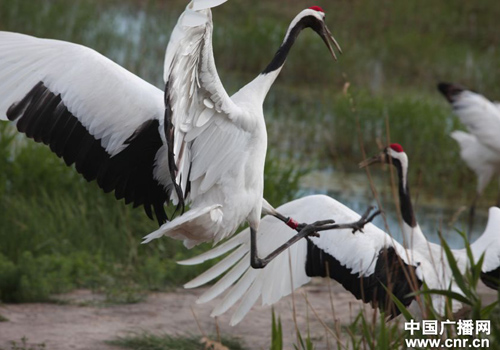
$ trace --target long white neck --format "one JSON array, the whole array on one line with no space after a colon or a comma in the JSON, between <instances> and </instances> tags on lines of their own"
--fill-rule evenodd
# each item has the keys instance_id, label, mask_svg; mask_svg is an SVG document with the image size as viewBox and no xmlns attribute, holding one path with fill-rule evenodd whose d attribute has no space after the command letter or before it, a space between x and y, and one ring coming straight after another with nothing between
<instances>
[{"instance_id":1,"label":"long white neck","mask_svg":"<svg viewBox=\"0 0 500 350\"><path fill-rule=\"evenodd\" d=\"M282 67L276 70L266 74L260 74L253 80L241 89L240 92L245 92L247 99L250 95L254 100L253 102L259 105L262 105L271 87L275 81L281 71Z\"/></svg>"}]
</instances>

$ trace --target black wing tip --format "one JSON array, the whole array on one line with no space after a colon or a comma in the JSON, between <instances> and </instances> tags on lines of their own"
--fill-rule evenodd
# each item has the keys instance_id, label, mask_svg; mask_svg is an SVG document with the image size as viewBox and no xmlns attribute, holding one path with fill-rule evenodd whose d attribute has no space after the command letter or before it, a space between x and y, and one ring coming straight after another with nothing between
<instances>
[{"instance_id":1,"label":"black wing tip","mask_svg":"<svg viewBox=\"0 0 500 350\"><path fill-rule=\"evenodd\" d=\"M366 303L370 303L372 307L382 310L387 314L389 319L397 317L401 312L392 299L391 294L395 297L407 308L415 298L408 295L421 287L422 283L416 278L412 278L415 274L416 267L408 265L401 260L393 247L382 248L378 255L374 273L368 276L352 273L352 269L347 267L335 258L318 247L308 238L308 250L306 264L306 275L313 277L329 277L337 281L357 299ZM412 281L416 279L416 284Z\"/></svg>"},{"instance_id":2,"label":"black wing tip","mask_svg":"<svg viewBox=\"0 0 500 350\"><path fill-rule=\"evenodd\" d=\"M156 154L163 144L159 131L159 121L155 119L148 120L138 127L124 143L127 147L112 157L101 144L101 140L94 137L87 129L78 118L73 115L64 104L60 95L51 91L41 80L19 101L12 104L6 112L8 120L15 121L18 131L33 139L37 142L43 142L59 157L63 159L68 166L74 164L77 171L88 181L97 180L97 184L106 193L114 190L116 199L124 199L127 204L132 203L136 206L143 205L148 216L153 219L151 206L160 225L168 220L164 205L168 197L160 183L154 179L153 174Z\"/></svg>"},{"instance_id":3,"label":"black wing tip","mask_svg":"<svg viewBox=\"0 0 500 350\"><path fill-rule=\"evenodd\" d=\"M499 290L500 288L500 266L495 269L491 271L485 272L481 272L481 279L484 284L488 287L495 290Z\"/></svg>"}]
</instances>

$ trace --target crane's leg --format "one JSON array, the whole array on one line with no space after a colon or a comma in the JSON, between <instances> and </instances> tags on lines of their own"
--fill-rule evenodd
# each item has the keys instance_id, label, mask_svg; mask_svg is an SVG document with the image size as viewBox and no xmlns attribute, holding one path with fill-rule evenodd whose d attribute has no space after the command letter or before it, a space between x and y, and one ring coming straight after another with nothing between
<instances>
[{"instance_id":1,"label":"crane's leg","mask_svg":"<svg viewBox=\"0 0 500 350\"><path fill-rule=\"evenodd\" d=\"M298 228L299 228L300 224L297 221L290 217L287 217L276 211L274 211L271 215L275 217L286 224L286 225L295 230ZM302 225L305 226L305 224Z\"/></svg>"},{"instance_id":2,"label":"crane's leg","mask_svg":"<svg viewBox=\"0 0 500 350\"><path fill-rule=\"evenodd\" d=\"M301 239L310 236L319 236L318 232L326 230L344 229L348 228L353 230L353 234L357 231L362 232L363 227L374 219L381 211L376 211L370 216L373 207L369 207L360 219L356 222L343 224L335 224L333 220L318 221L312 224L297 224L294 229L299 232L289 240L269 254L269 255L264 258L258 258L257 241L257 231L251 227L250 229L251 233L251 266L256 269L264 268L268 264L276 257L295 243ZM285 217L280 213L281 217L275 216L286 223L293 219Z\"/></svg>"}]
</instances>

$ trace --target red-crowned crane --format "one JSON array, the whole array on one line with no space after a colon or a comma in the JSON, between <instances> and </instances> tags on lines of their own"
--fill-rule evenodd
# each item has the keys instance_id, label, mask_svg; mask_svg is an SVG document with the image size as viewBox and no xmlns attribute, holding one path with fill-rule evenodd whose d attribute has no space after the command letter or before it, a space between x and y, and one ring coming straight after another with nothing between
<instances>
[{"instance_id":1,"label":"red-crowned crane","mask_svg":"<svg viewBox=\"0 0 500 350\"><path fill-rule=\"evenodd\" d=\"M460 156L471 170L475 172L477 179L476 193L470 208L469 219L469 238L472 232L476 205L493 176L500 176L500 142L498 135L500 132L500 108L498 104L491 101L479 94L469 90L457 84L445 83L439 83L437 87L451 105L454 112L468 129L469 133L461 131L454 131L449 135L456 140L460 148ZM497 200L497 206L500 205L500 195Z\"/></svg>"},{"instance_id":2,"label":"red-crowned crane","mask_svg":"<svg viewBox=\"0 0 500 350\"><path fill-rule=\"evenodd\" d=\"M353 234L351 229L322 232L321 237L310 237L295 244L261 270L251 269L247 257L250 253L250 233L247 229L215 248L198 256L178 263L186 265L194 265L230 253L216 265L186 284L185 288L195 288L222 276L219 280L200 296L197 303L205 303L225 293L212 312L212 316L220 315L239 302L229 322L234 325L242 320L260 297L263 305L271 305L317 276L332 278L340 283L357 298L383 310L393 318L400 313L387 294L385 286L407 307L415 298L407 295L421 287L424 280L430 289L447 289L451 284L453 291L460 292L454 281L440 246L427 241L416 222L411 203L407 180L408 159L401 146L395 144L386 148L381 155L364 162L362 166L381 161L391 162L398 169L400 205L404 221L403 233L405 238L403 244L398 243L388 234L369 222L364 228L364 233ZM292 216L305 222L331 216L343 221L354 221L359 219L359 215L333 198L323 195L311 195L286 203L278 208L280 213ZM498 238L500 227L500 208L491 207L488 223L483 235L471 246L477 258L486 251L483 267L484 280L492 289L498 286L486 276L500 277L500 242ZM266 241L258 240L261 252L271 251L294 235L294 231L269 216L262 218L259 234L266 237ZM446 305L444 297L433 294L433 304L438 312L444 313ZM465 250L453 250L460 266L464 270L467 262ZM457 311L461 304L453 302L453 311Z\"/></svg>"},{"instance_id":3,"label":"red-crowned crane","mask_svg":"<svg viewBox=\"0 0 500 350\"><path fill-rule=\"evenodd\" d=\"M446 289L451 285L452 290L461 293L453 279L450 267L441 245L430 242L426 239L416 220L412 205L408 180L408 172L409 164L408 157L400 144L391 144L378 155L361 163L360 166L367 166L374 163L382 163L391 164L396 168L398 176L398 182L399 204L403 223L402 224L403 242L408 249L418 253L433 264L434 272L424 271L424 279L430 287L429 278L433 273L438 283L439 289ZM494 289L498 289L500 276L500 207L490 207L488 222L484 233L470 246L476 261L484 252L485 258L482 267L481 278L486 285ZM451 249L460 271L465 273L469 260L465 249ZM453 301L453 311L457 310L460 305Z\"/></svg>"},{"instance_id":4,"label":"red-crowned crane","mask_svg":"<svg viewBox=\"0 0 500 350\"><path fill-rule=\"evenodd\" d=\"M13 121L19 131L38 142L43 142L69 165L75 164L76 169L89 181L95 180L105 192L114 191L116 198L137 206L142 205L150 218L155 214L161 228L144 238L146 243L163 235L182 240L187 248L208 241L218 242L232 234L246 220L254 236L258 230L262 206L264 160L266 154L267 138L262 105L268 91L280 72L293 44L303 29L312 28L323 40L335 58L332 43L341 51L325 23L325 11L316 6L303 10L293 19L277 52L263 72L231 97L226 93L218 76L212 50L212 17L210 8L222 4L227 0L193 0L187 5L172 33L166 52L164 67L165 92L158 89L91 49L71 43L6 32L0 32L0 119ZM163 205L171 200L183 209L185 201L190 204L190 210L169 222ZM258 258L257 252L253 251L252 264L257 267L265 266L266 260ZM294 220L275 214L296 228Z\"/></svg>"}]
</instances>

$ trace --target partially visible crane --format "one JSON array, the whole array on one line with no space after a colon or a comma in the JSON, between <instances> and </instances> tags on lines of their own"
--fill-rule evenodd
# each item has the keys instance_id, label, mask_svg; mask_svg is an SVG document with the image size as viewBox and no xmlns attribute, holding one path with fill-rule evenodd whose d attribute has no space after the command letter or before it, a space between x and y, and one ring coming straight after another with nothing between
<instances>
[{"instance_id":1,"label":"partially visible crane","mask_svg":"<svg viewBox=\"0 0 500 350\"><path fill-rule=\"evenodd\" d=\"M449 135L459 143L461 157L470 169L476 174L477 178L476 193L470 207L469 216L469 226L468 235L471 235L473 228L475 213L475 208L485 189L495 175L498 179L500 184L500 143L500 111L499 104L491 101L479 94L465 88L457 84L445 83L439 83L438 88L451 105L454 112L468 129L469 133L461 131L454 131ZM496 204L500 206L500 192Z\"/></svg>"},{"instance_id":2,"label":"partially visible crane","mask_svg":"<svg viewBox=\"0 0 500 350\"><path fill-rule=\"evenodd\" d=\"M408 157L400 144L391 144L378 155L361 163L362 167L377 163L384 163L393 165L397 169L398 180L399 205L403 222L402 228L403 238L403 244L411 251L417 253L431 263L433 271L426 270L423 276L425 281L431 288L444 289L450 288L458 293L462 293L454 281L449 263L441 245L430 242L426 239L416 219L412 204L408 179L408 172L409 164ZM499 289L500 273L500 207L490 207L488 222L482 235L470 245L475 261L479 259L481 255L485 254L482 270L481 279L489 288ZM470 263L465 249L451 249L460 270L463 274ZM453 300L453 312L460 306L457 302Z\"/></svg>"}]
</instances>

